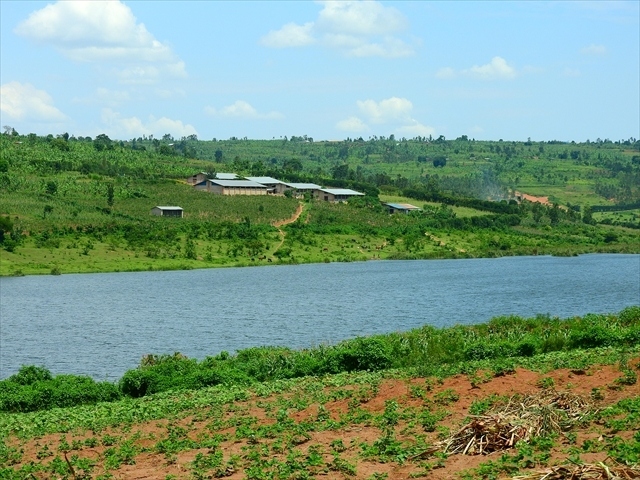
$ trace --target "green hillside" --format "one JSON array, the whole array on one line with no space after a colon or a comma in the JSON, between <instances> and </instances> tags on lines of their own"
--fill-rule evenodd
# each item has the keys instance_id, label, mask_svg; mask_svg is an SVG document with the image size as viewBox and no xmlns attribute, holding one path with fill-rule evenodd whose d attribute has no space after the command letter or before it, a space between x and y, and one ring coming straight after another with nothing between
<instances>
[{"instance_id":1,"label":"green hillside","mask_svg":"<svg viewBox=\"0 0 640 480\"><path fill-rule=\"evenodd\" d=\"M247 140L201 141L194 138L157 140L148 138L114 141L102 134L95 139L64 136L0 135L0 189L1 275L177 269L281 263L348 261L403 258L444 258L510 255L552 254L569 255L587 252L639 252L640 142L601 142L585 144L514 142L478 142L467 139L361 139L318 143L304 137L266 141ZM223 196L195 190L184 180L199 171L273 176L284 181L312 182L329 187L347 187L367 194L344 205L280 196ZM424 209L409 215L389 215L380 201L404 201ZM150 211L156 205L178 205L185 210L182 220L151 216ZM515 203L514 191L547 197L553 206L532 202ZM300 204L304 209L296 222L279 227L273 226L292 221Z\"/></svg>"}]
</instances>

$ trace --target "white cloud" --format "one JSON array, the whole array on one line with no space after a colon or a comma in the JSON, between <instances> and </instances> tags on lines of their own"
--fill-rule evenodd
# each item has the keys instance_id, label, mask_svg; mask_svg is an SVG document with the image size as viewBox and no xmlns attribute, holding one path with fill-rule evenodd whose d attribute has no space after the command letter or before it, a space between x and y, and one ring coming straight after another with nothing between
<instances>
[{"instance_id":1,"label":"white cloud","mask_svg":"<svg viewBox=\"0 0 640 480\"><path fill-rule=\"evenodd\" d=\"M105 125L110 131L110 136L117 138L130 138L139 137L143 135L152 135L159 137L167 133L177 138L192 135L197 135L197 131L192 125L183 123L182 121L170 119L166 117L157 118L150 114L146 123L137 117L123 118L119 113L107 108L102 110L102 120Z\"/></svg>"},{"instance_id":2,"label":"white cloud","mask_svg":"<svg viewBox=\"0 0 640 480\"><path fill-rule=\"evenodd\" d=\"M354 116L348 118L340 121L336 124L336 128L342 131L359 133L368 130L369 127L359 118Z\"/></svg>"},{"instance_id":3,"label":"white cloud","mask_svg":"<svg viewBox=\"0 0 640 480\"><path fill-rule=\"evenodd\" d=\"M411 138L418 136L426 136L435 135L436 131L433 127L426 126L414 120L413 119L413 123L399 127L396 132L400 135Z\"/></svg>"},{"instance_id":4,"label":"white cloud","mask_svg":"<svg viewBox=\"0 0 640 480\"><path fill-rule=\"evenodd\" d=\"M463 73L472 77L484 80L507 79L514 79L517 75L516 70L508 64L504 58L496 56L487 64L479 66L476 65L467 70L464 70Z\"/></svg>"},{"instance_id":5,"label":"white cloud","mask_svg":"<svg viewBox=\"0 0 640 480\"><path fill-rule=\"evenodd\" d=\"M146 83L138 81L142 78L149 84L162 74L178 77L186 76L185 65L173 52L171 48L157 40L146 28L144 24L138 23L130 8L119 1L111 1L59 1L34 12L16 27L15 33L40 43L50 45L73 61L95 63L113 62L117 64L125 83Z\"/></svg>"},{"instance_id":6,"label":"white cloud","mask_svg":"<svg viewBox=\"0 0 640 480\"><path fill-rule=\"evenodd\" d=\"M395 121L402 121L410 119L410 113L413 107L412 103L407 99L395 97L376 102L373 100L358 101L357 105L361 112L367 116L372 123L387 123Z\"/></svg>"},{"instance_id":7,"label":"white cloud","mask_svg":"<svg viewBox=\"0 0 640 480\"><path fill-rule=\"evenodd\" d=\"M302 25L298 25L294 23L285 24L280 30L273 30L271 31L261 39L262 44L268 47L278 48L293 47L297 47L310 45L317 42L312 36L313 22Z\"/></svg>"},{"instance_id":8,"label":"white cloud","mask_svg":"<svg viewBox=\"0 0 640 480\"><path fill-rule=\"evenodd\" d=\"M439 69L436 73L436 77L442 79L449 79L454 78L456 77L456 73L454 69L450 67L444 67Z\"/></svg>"},{"instance_id":9,"label":"white cloud","mask_svg":"<svg viewBox=\"0 0 640 480\"><path fill-rule=\"evenodd\" d=\"M370 57L374 56L392 58L413 55L413 48L395 35L407 29L408 23L405 17L393 7L386 7L374 0L345 1L329 1L317 2L323 6L316 20L302 24L288 23L278 30L272 30L260 40L263 45L274 48L297 47L317 44L340 51L347 56L358 57Z\"/></svg>"},{"instance_id":10,"label":"white cloud","mask_svg":"<svg viewBox=\"0 0 640 480\"><path fill-rule=\"evenodd\" d=\"M37 89L30 84L23 84L14 81L0 86L0 111L5 115L12 119L21 121L48 122L59 122L67 118L63 113L54 106L52 97L46 91Z\"/></svg>"},{"instance_id":11,"label":"white cloud","mask_svg":"<svg viewBox=\"0 0 640 480\"><path fill-rule=\"evenodd\" d=\"M581 49L581 53L585 55L596 56L603 56L607 54L608 53L607 48L603 45L598 45L592 44L588 46Z\"/></svg>"},{"instance_id":12,"label":"white cloud","mask_svg":"<svg viewBox=\"0 0 640 480\"><path fill-rule=\"evenodd\" d=\"M411 116L413 105L408 99L396 97L391 97L378 102L370 99L356 102L358 109L365 120L361 120L360 117L352 116L337 123L336 127L340 130L352 132L362 132L369 129L369 124L382 125L387 126L394 129L398 135L411 137L420 136L427 136L435 134L435 128L422 124Z\"/></svg>"},{"instance_id":13,"label":"white cloud","mask_svg":"<svg viewBox=\"0 0 640 480\"><path fill-rule=\"evenodd\" d=\"M209 115L233 118L248 119L280 119L284 117L281 113L274 111L265 114L258 111L246 101L239 100L231 105L226 106L219 109L209 106L205 107L204 111Z\"/></svg>"},{"instance_id":14,"label":"white cloud","mask_svg":"<svg viewBox=\"0 0 640 480\"><path fill-rule=\"evenodd\" d=\"M389 34L404 30L408 23L404 16L393 7L385 7L377 1L356 1L330 0L318 3L324 4L323 10L319 13L317 24L322 31L343 33L354 35L382 35Z\"/></svg>"},{"instance_id":15,"label":"white cloud","mask_svg":"<svg viewBox=\"0 0 640 480\"><path fill-rule=\"evenodd\" d=\"M130 100L130 96L127 91L115 90L111 90L104 88L98 88L96 91L97 98L103 101L108 102L120 103L125 102Z\"/></svg>"}]
</instances>

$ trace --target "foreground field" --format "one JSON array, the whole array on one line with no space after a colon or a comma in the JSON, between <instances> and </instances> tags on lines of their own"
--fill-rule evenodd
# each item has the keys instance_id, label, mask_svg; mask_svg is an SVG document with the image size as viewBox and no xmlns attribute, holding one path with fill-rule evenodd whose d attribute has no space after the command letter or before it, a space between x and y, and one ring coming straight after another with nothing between
<instances>
[{"instance_id":1,"label":"foreground field","mask_svg":"<svg viewBox=\"0 0 640 480\"><path fill-rule=\"evenodd\" d=\"M560 473L546 478L567 478L570 470L597 471L599 462L626 476L608 478L638 478L640 453L640 386L636 381L640 363L639 348L625 350L610 348L548 354L506 363L468 362L440 374L424 376L417 370L355 373L264 383L248 388L216 387L195 391L166 393L140 399L34 413L0 416L0 478L197 479L201 478L266 479L330 478L335 479L393 479L426 478L435 479L510 478L518 474L541 479L537 472L554 466Z\"/></svg>"}]
</instances>

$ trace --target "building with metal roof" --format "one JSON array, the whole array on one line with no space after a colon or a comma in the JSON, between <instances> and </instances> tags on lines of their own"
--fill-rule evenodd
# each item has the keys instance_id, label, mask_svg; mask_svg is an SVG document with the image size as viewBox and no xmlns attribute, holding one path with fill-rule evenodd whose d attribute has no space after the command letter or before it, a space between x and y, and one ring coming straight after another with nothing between
<instances>
[{"instance_id":1,"label":"building with metal roof","mask_svg":"<svg viewBox=\"0 0 640 480\"><path fill-rule=\"evenodd\" d=\"M226 180L208 179L206 182L206 190L212 193L224 195L266 195L268 190L267 186L248 180ZM200 187L196 184L196 188Z\"/></svg>"},{"instance_id":2,"label":"building with metal roof","mask_svg":"<svg viewBox=\"0 0 640 480\"><path fill-rule=\"evenodd\" d=\"M183 209L178 206L157 206L151 209L151 214L158 216L169 217L176 217L183 218Z\"/></svg>"},{"instance_id":3,"label":"building with metal roof","mask_svg":"<svg viewBox=\"0 0 640 480\"><path fill-rule=\"evenodd\" d=\"M407 214L413 211L418 211L423 210L418 207L411 204L405 203L385 203L383 204L387 209L390 214L398 213L402 213Z\"/></svg>"},{"instance_id":4,"label":"building with metal roof","mask_svg":"<svg viewBox=\"0 0 640 480\"><path fill-rule=\"evenodd\" d=\"M282 194L286 189L286 184L283 182L274 178L265 176L258 177L245 177L247 180L256 182L266 186L268 189L268 193L275 194Z\"/></svg>"},{"instance_id":5,"label":"building with metal roof","mask_svg":"<svg viewBox=\"0 0 640 480\"><path fill-rule=\"evenodd\" d=\"M359 196L364 196L364 193L358 192L350 189L340 188L322 188L314 190L314 195L316 199L322 200L330 202L342 202L347 201L351 198Z\"/></svg>"}]
</instances>

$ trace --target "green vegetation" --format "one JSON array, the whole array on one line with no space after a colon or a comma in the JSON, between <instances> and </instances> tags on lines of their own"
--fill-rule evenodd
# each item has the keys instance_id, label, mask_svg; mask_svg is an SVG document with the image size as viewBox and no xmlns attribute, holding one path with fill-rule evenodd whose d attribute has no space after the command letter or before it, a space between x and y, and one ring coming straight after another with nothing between
<instances>
[{"instance_id":1,"label":"green vegetation","mask_svg":"<svg viewBox=\"0 0 640 480\"><path fill-rule=\"evenodd\" d=\"M260 382L360 371L380 371L392 368L414 370L426 376L451 374L462 362L474 362L478 365L488 364L496 376L511 371L516 363L524 364L528 358L553 352L585 351L590 349L615 346L629 348L640 346L640 307L627 307L617 315L589 315L562 320L541 316L529 319L513 316L495 318L485 324L438 329L428 326L406 332L350 339L333 346L323 346L302 350L294 350L283 347L258 347L242 350L233 355L224 352L200 361L187 358L180 354L144 357L139 367L125 373L117 385L106 382L95 382L87 377L64 375L54 377L43 367L25 366L16 374L0 382L0 412L23 412L116 400L125 397L136 398L173 390L199 389L215 385L244 386ZM635 372L627 369L619 383L635 384ZM444 395L435 400L445 406L451 399Z\"/></svg>"},{"instance_id":2,"label":"green vegetation","mask_svg":"<svg viewBox=\"0 0 640 480\"><path fill-rule=\"evenodd\" d=\"M544 254L571 255L589 252L638 252L640 184L639 142L598 141L581 144L550 142L477 142L464 138L453 140L376 138L317 143L305 137L268 141L237 140L213 141L142 138L117 142L102 134L95 139L64 136L0 135L0 190L3 200L0 210L0 275L45 274L162 269L182 269L279 263L350 261L374 259L446 258ZM338 205L306 199L300 220L279 230L271 225L293 217L300 201L286 197L218 196L194 190L184 179L198 172L233 171L241 175L270 175L284 180L312 182L327 186L348 187L368 193L366 197ZM379 199L410 202L424 209L409 215L388 216ZM507 201L515 190L548 196L554 206ZM150 209L157 205L178 205L185 209L185 219L151 217Z\"/></svg>"},{"instance_id":3,"label":"green vegetation","mask_svg":"<svg viewBox=\"0 0 640 480\"><path fill-rule=\"evenodd\" d=\"M615 315L593 315L569 319L499 317L484 325L437 330L421 329L401 334L358 339L324 350L324 358L342 358L344 372L329 375L320 373L289 380L294 367L308 362L319 352L255 348L233 355L223 354L199 363L177 355L169 357L145 357L140 367L127 373L118 386L133 372L151 372L158 393L134 399L120 392L120 398L94 398L89 404L21 413L0 413L0 478L111 478L126 475L127 468L153 468L170 478L220 478L241 472L242 478L362 478L363 464L376 469L365 478L394 478L394 468L402 468L414 478L426 477L432 469L449 468L443 442L468 421L452 414L464 400L468 402L468 415L492 418L507 405L518 405L519 395L488 394L503 381L506 362L510 376L520 367L539 372L538 386L512 382L528 389L571 388L572 373L586 379L584 387L594 386L590 398L600 402L615 391L617 400L589 408L588 394L577 406L585 405L560 432L536 435L488 458L473 469L460 472L460 479L498 478L557 464L559 456L574 465L582 464L581 456L599 454L616 462L615 466L637 467L640 441L637 430L640 408L636 385L628 381L638 369L640 307L630 307ZM0 392L6 392L10 383L58 396L52 377L44 368L26 367L0 386ZM179 383L178 375L192 380L211 368L214 360L228 381L195 390L195 384ZM626 381L602 383L594 373L601 372L604 364ZM460 373L484 379L475 387L460 386ZM555 376L558 385L550 385L548 372ZM567 392L558 398L579 398ZM73 397L73 384L64 385ZM568 369L563 380L558 368ZM562 418L569 419L569 413L557 412ZM454 345L459 354L448 352ZM113 394L104 387L102 395ZM485 393L482 386L493 384ZM433 352L429 345L440 345Z\"/></svg>"}]
</instances>

